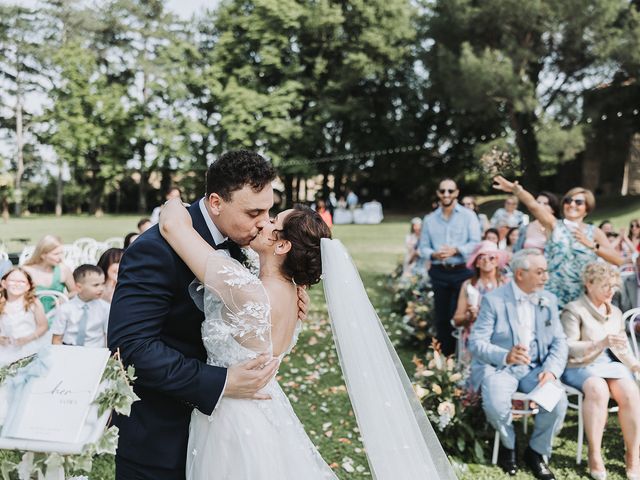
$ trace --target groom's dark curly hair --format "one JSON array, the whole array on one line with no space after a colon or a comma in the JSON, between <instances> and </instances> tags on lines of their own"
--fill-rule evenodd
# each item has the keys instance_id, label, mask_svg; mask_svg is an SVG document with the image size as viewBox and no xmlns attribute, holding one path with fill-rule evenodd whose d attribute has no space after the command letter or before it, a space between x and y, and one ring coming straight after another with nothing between
<instances>
[{"instance_id":1,"label":"groom's dark curly hair","mask_svg":"<svg viewBox=\"0 0 640 480\"><path fill-rule=\"evenodd\" d=\"M209 197L212 193L216 193L226 201L230 201L232 192L242 189L245 185L249 185L257 193L276 178L275 167L260 155L254 152L246 150L236 150L225 153L209 166L206 176L206 196Z\"/></svg>"}]
</instances>

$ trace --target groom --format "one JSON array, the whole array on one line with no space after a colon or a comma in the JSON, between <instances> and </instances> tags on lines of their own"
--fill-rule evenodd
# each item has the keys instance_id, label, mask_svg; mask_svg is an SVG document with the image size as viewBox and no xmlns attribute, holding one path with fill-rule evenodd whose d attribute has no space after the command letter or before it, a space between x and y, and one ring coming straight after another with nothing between
<instances>
[{"instance_id":1,"label":"groom","mask_svg":"<svg viewBox=\"0 0 640 480\"><path fill-rule=\"evenodd\" d=\"M201 339L201 326L204 316L190 297L188 287L194 278L193 274L161 236L158 227L154 226L137 239L126 251L120 264L118 282L113 298L109 320L108 341L110 350L119 349L124 364L135 366L137 379L133 388L141 400L134 403L129 417L116 415L114 421L120 432L116 461L116 480L184 480L189 424L192 411L195 407L207 416L212 413L221 397L265 399L264 395L257 393L276 373L278 362L273 361L259 368L272 359L264 355L254 360L225 369L206 364L206 352ZM272 182L276 176L273 167L258 154L247 151L232 151L221 156L207 171L206 196L189 207L194 229L215 249L228 249L233 257L240 254L239 246L247 246L269 219L269 211L273 204ZM301 291L301 316L305 315L308 296Z\"/></svg>"}]
</instances>

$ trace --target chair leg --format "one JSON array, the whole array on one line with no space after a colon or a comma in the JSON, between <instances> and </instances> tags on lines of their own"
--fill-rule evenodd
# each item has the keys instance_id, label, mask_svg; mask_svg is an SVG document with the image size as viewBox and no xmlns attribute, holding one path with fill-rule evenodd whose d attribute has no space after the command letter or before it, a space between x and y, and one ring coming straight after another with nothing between
<instances>
[{"instance_id":1,"label":"chair leg","mask_svg":"<svg viewBox=\"0 0 640 480\"><path fill-rule=\"evenodd\" d=\"M577 465L581 464L583 448L584 436L583 411L583 396L581 393L578 397L578 440L576 460Z\"/></svg>"},{"instance_id":2,"label":"chair leg","mask_svg":"<svg viewBox=\"0 0 640 480\"><path fill-rule=\"evenodd\" d=\"M523 431L526 436L528 429L528 421L529 415L525 414L524 416L523 414Z\"/></svg>"},{"instance_id":3,"label":"chair leg","mask_svg":"<svg viewBox=\"0 0 640 480\"><path fill-rule=\"evenodd\" d=\"M492 465L496 465L497 463L499 449L500 439L499 433L496 429L494 440L494 444L492 456Z\"/></svg>"}]
</instances>

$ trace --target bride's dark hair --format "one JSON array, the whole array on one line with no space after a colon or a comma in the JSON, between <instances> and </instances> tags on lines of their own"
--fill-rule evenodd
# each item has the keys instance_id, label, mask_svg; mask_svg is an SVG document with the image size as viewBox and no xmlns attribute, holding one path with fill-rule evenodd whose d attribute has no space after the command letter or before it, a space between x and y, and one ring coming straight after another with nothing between
<instances>
[{"instance_id":1,"label":"bride's dark hair","mask_svg":"<svg viewBox=\"0 0 640 480\"><path fill-rule=\"evenodd\" d=\"M282 268L283 273L297 284L309 286L318 283L321 277L322 267L320 249L321 238L331 238L331 231L319 214L310 208L302 205L295 205L293 210L286 218L283 223L283 228L277 232L278 237L288 240L291 244L291 249L286 256Z\"/></svg>"}]
</instances>

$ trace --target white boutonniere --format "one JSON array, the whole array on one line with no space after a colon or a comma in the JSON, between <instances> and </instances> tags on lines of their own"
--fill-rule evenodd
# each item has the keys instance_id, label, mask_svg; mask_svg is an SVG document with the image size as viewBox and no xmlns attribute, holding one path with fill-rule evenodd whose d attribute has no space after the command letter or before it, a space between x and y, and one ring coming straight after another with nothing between
<instances>
[{"instance_id":1,"label":"white boutonniere","mask_svg":"<svg viewBox=\"0 0 640 480\"><path fill-rule=\"evenodd\" d=\"M544 308L548 308L550 307L550 303L548 299L542 296L538 296L538 306L541 310ZM545 323L546 328L551 326L551 318L548 318Z\"/></svg>"},{"instance_id":2,"label":"white boutonniere","mask_svg":"<svg viewBox=\"0 0 640 480\"><path fill-rule=\"evenodd\" d=\"M547 309L550 305L549 300L546 298L542 296L539 296L538 301L538 305L541 309L545 307L547 307Z\"/></svg>"}]
</instances>

